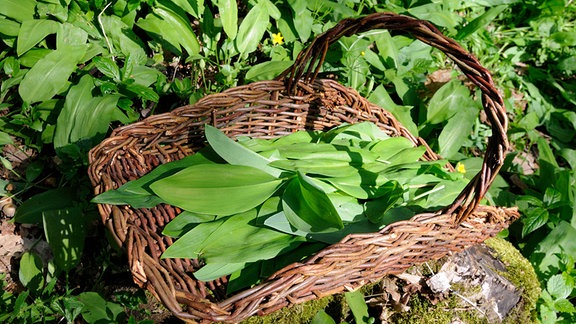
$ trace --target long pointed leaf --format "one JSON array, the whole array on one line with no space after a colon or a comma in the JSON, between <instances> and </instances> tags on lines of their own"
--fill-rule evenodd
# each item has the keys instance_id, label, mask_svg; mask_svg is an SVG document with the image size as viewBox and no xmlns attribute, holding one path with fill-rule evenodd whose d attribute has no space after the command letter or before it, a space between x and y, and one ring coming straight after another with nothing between
<instances>
[{"instance_id":1,"label":"long pointed leaf","mask_svg":"<svg viewBox=\"0 0 576 324\"><path fill-rule=\"evenodd\" d=\"M249 210L259 205L271 196L279 187L282 182L268 174L255 168L235 165L213 164L202 164L189 167L169 177L160 180L150 185L151 190L169 204L180 207L186 210L202 214L229 215Z\"/></svg>"},{"instance_id":2,"label":"long pointed leaf","mask_svg":"<svg viewBox=\"0 0 576 324\"><path fill-rule=\"evenodd\" d=\"M18 89L20 95L25 102L32 103L48 100L62 90L76 66L82 59L87 48L86 46L67 46L49 53L37 62L28 72L24 77Z\"/></svg>"},{"instance_id":3,"label":"long pointed leaf","mask_svg":"<svg viewBox=\"0 0 576 324\"><path fill-rule=\"evenodd\" d=\"M205 135L208 142L217 154L218 153L224 160L233 165L240 165L253 167L261 170L275 177L280 177L283 171L272 167L268 165L271 161L258 154L229 138L223 133L214 127L209 125L205 125Z\"/></svg>"}]
</instances>

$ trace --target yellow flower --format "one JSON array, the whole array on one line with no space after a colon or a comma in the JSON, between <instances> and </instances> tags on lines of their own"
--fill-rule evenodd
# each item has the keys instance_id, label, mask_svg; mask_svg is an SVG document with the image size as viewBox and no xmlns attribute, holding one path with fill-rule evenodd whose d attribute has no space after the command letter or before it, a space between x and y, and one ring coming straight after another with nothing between
<instances>
[{"instance_id":1,"label":"yellow flower","mask_svg":"<svg viewBox=\"0 0 576 324\"><path fill-rule=\"evenodd\" d=\"M458 162L456 166L456 171L460 173L465 174L466 172L466 170L465 165L459 162Z\"/></svg>"},{"instance_id":2,"label":"yellow flower","mask_svg":"<svg viewBox=\"0 0 576 324\"><path fill-rule=\"evenodd\" d=\"M361 54L361 56L365 56L365 52L363 51L359 54Z\"/></svg>"},{"instance_id":3,"label":"yellow flower","mask_svg":"<svg viewBox=\"0 0 576 324\"><path fill-rule=\"evenodd\" d=\"M272 34L272 41L273 45L282 45L284 42L284 38L280 32L276 34Z\"/></svg>"}]
</instances>

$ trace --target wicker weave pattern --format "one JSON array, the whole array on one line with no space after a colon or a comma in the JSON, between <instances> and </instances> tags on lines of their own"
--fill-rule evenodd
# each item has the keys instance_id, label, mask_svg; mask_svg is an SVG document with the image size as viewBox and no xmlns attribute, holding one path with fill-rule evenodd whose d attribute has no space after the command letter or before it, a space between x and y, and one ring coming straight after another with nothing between
<instances>
[{"instance_id":1,"label":"wicker weave pattern","mask_svg":"<svg viewBox=\"0 0 576 324\"><path fill-rule=\"evenodd\" d=\"M506 147L506 117L502 109L502 100L493 86L488 71L467 61L476 60L467 53L464 58L449 54L461 66L473 66L466 74L482 81L472 81L482 85L484 103L495 135L491 138L483 168L452 206L444 211L417 215L413 219L393 224L376 233L351 235L336 244L326 248L305 262L293 264L283 269L258 286L229 297L225 296L226 278L205 283L194 280L192 273L201 266L198 260L178 259L159 259L162 252L173 243L171 238L161 235L162 228L181 211L164 204L151 209L134 209L127 206L98 205L102 219L120 245L125 247L135 282L149 290L175 314L184 320L203 322L220 321L237 322L255 314L266 314L284 306L351 289L376 280L387 274L399 273L412 265L441 257L452 251L459 251L493 236L519 216L515 210L481 206L475 208L501 165ZM295 66L283 74L302 77L304 81L286 83L279 80L258 82L205 97L194 105L181 107L169 113L150 117L140 122L117 129L111 136L91 151L89 174L97 194L120 186L128 181L139 178L157 166L192 154L204 145L203 124L213 124L231 137L242 135L264 138L273 138L303 129L327 130L344 122L372 121L391 136L404 136L419 145L427 145L424 141L413 136L385 110L369 103L355 91L330 80L313 80L314 73L304 74L304 66L312 67L325 54L316 47L325 48L337 37L362 30L389 27L385 22L392 21L399 30L429 29L427 33L415 35L446 52L463 51L457 44L449 42L426 22L392 14L376 14L357 20L346 20L319 38L303 53ZM428 148L424 159L435 160L440 158ZM350 26L364 26L354 31Z\"/></svg>"}]
</instances>

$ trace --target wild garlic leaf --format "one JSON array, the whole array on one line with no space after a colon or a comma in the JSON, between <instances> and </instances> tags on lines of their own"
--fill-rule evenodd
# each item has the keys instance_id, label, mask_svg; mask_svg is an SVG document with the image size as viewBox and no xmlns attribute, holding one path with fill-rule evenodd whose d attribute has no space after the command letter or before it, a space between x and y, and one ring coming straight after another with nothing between
<instances>
[{"instance_id":1,"label":"wild garlic leaf","mask_svg":"<svg viewBox=\"0 0 576 324\"><path fill-rule=\"evenodd\" d=\"M298 176L290 181L285 189L282 199L282 205L284 213L289 221L295 228L305 232L330 232L342 229L344 226L342 220L325 192L309 177L298 171Z\"/></svg>"},{"instance_id":2,"label":"wild garlic leaf","mask_svg":"<svg viewBox=\"0 0 576 324\"><path fill-rule=\"evenodd\" d=\"M216 164L201 164L189 167L171 176L159 180L151 184L150 188L153 192L167 203L195 213L220 215L224 216L246 211L259 205L271 196L280 186L282 181L261 170L251 167L240 165Z\"/></svg>"},{"instance_id":3,"label":"wild garlic leaf","mask_svg":"<svg viewBox=\"0 0 576 324\"><path fill-rule=\"evenodd\" d=\"M253 225L257 215L256 208L251 210L212 222L199 224L171 245L163 254L162 258L201 258L208 264L237 263L253 262L272 258L285 251L293 249L303 242L303 238L297 237L266 228Z\"/></svg>"},{"instance_id":4,"label":"wild garlic leaf","mask_svg":"<svg viewBox=\"0 0 576 324\"><path fill-rule=\"evenodd\" d=\"M92 199L94 203L118 205L130 205L135 208L151 208L164 201L153 193L149 187L151 183L163 178L170 176L188 167L193 165L224 162L211 148L207 147L194 154L183 158L183 159L160 165L147 174L135 180L128 182L117 189L107 191L99 195Z\"/></svg>"},{"instance_id":5,"label":"wild garlic leaf","mask_svg":"<svg viewBox=\"0 0 576 324\"><path fill-rule=\"evenodd\" d=\"M259 169L279 179L283 171L269 166L270 160L269 160L229 138L222 132L213 126L205 125L205 135L208 142L214 151L220 155L224 160L232 165L236 165L247 166Z\"/></svg>"}]
</instances>

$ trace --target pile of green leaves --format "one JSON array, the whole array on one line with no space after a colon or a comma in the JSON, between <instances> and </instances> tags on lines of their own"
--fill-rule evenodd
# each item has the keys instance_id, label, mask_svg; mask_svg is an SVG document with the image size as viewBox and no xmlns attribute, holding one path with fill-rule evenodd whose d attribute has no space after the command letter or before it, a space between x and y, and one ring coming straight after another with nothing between
<instances>
[{"instance_id":1,"label":"pile of green leaves","mask_svg":"<svg viewBox=\"0 0 576 324\"><path fill-rule=\"evenodd\" d=\"M262 261L290 252L291 256L303 257L312 251L339 240L349 233L373 232L393 222L409 218L417 212L449 204L467 183L462 174L447 172L444 167L447 161L419 162L426 147L416 147L405 137L390 137L372 123L366 122L352 125L342 125L326 132L300 131L272 140L242 137L236 142L214 127L205 125L205 135L209 146L194 155L181 160L163 165L144 177L97 196L93 201L100 203L129 204L135 207L151 207L159 203L167 203L185 210L164 228L163 234L180 238L163 253L164 258L201 258L206 265L194 274L199 280L211 280L233 273L240 277L244 268L262 267ZM235 283L254 282L253 278L243 278ZM304 243L308 243L302 251L294 250Z\"/></svg>"}]
</instances>

